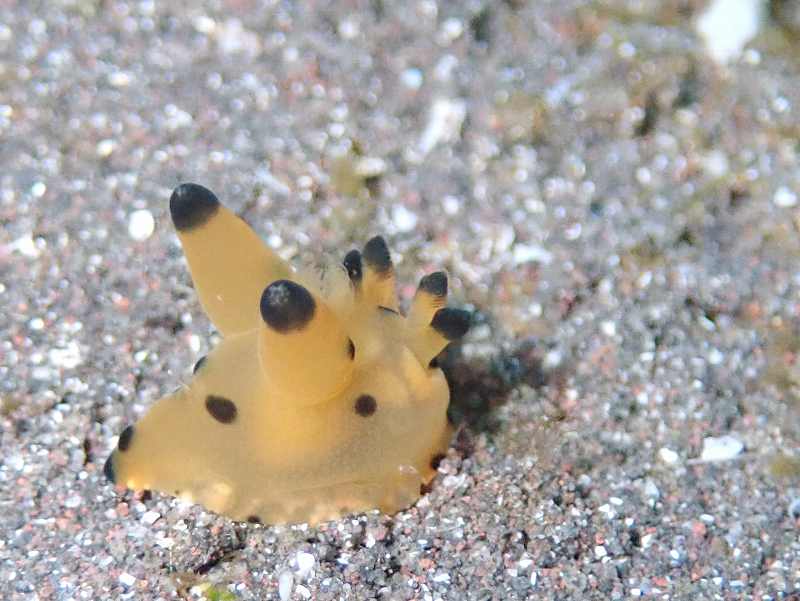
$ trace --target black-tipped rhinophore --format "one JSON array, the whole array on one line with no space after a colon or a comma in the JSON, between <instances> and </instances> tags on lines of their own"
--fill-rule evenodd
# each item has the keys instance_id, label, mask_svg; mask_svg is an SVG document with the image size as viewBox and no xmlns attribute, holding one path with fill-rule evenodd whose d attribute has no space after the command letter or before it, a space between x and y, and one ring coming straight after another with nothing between
<instances>
[{"instance_id":1,"label":"black-tipped rhinophore","mask_svg":"<svg viewBox=\"0 0 800 601\"><path fill-rule=\"evenodd\" d=\"M307 289L300 285L289 280L277 280L269 285L263 292L260 303L260 309L262 317L266 324L278 333L285 334L295 330L302 330L314 316L316 305L313 297Z\"/></svg>"},{"instance_id":2,"label":"black-tipped rhinophore","mask_svg":"<svg viewBox=\"0 0 800 601\"><path fill-rule=\"evenodd\" d=\"M361 253L355 249L348 252L343 260L343 264L351 281L355 284L361 283L363 273Z\"/></svg>"},{"instance_id":3,"label":"black-tipped rhinophore","mask_svg":"<svg viewBox=\"0 0 800 601\"><path fill-rule=\"evenodd\" d=\"M469 329L471 322L471 313L465 310L452 308L441 308L435 314L430 325L440 334L449 341L455 340L459 339L465 335Z\"/></svg>"},{"instance_id":4,"label":"black-tipped rhinophore","mask_svg":"<svg viewBox=\"0 0 800 601\"><path fill-rule=\"evenodd\" d=\"M117 483L116 482L116 477L113 465L113 459L114 453L110 454L105 463L103 469L104 476L113 484Z\"/></svg>"},{"instance_id":5,"label":"black-tipped rhinophore","mask_svg":"<svg viewBox=\"0 0 800 601\"><path fill-rule=\"evenodd\" d=\"M187 231L200 226L207 222L219 208L220 204L216 196L208 189L200 185L192 183L184 183L175 188L170 198L170 211L172 220L176 229L180 231Z\"/></svg>"},{"instance_id":6,"label":"black-tipped rhinophore","mask_svg":"<svg viewBox=\"0 0 800 601\"><path fill-rule=\"evenodd\" d=\"M419 283L418 289L436 297L444 297L447 295L448 285L447 275L443 272L439 271L427 275L422 278Z\"/></svg>"},{"instance_id":7,"label":"black-tipped rhinophore","mask_svg":"<svg viewBox=\"0 0 800 601\"><path fill-rule=\"evenodd\" d=\"M390 272L392 268L392 263L390 253L387 245L384 239L380 236L375 236L368 241L365 246L363 252L363 257L368 266L376 272L382 274Z\"/></svg>"}]
</instances>

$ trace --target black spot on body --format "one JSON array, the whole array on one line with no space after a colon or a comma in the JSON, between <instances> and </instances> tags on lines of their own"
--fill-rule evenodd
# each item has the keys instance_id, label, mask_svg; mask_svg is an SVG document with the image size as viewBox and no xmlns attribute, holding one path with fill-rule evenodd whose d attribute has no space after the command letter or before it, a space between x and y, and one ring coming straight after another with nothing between
<instances>
[{"instance_id":1,"label":"black spot on body","mask_svg":"<svg viewBox=\"0 0 800 601\"><path fill-rule=\"evenodd\" d=\"M448 280L446 275L444 272L438 271L425 276L421 279L419 284L418 289L431 295L437 297L444 297L447 295L448 285Z\"/></svg>"},{"instance_id":2,"label":"black spot on body","mask_svg":"<svg viewBox=\"0 0 800 601\"><path fill-rule=\"evenodd\" d=\"M471 321L471 314L467 311L459 309L449 308L441 308L435 314L430 325L440 334L449 341L456 340L464 336L469 329Z\"/></svg>"},{"instance_id":3,"label":"black spot on body","mask_svg":"<svg viewBox=\"0 0 800 601\"><path fill-rule=\"evenodd\" d=\"M360 396L356 401L354 406L356 413L362 417L368 417L375 413L377 406L377 402L373 396L365 394Z\"/></svg>"},{"instance_id":4,"label":"black spot on body","mask_svg":"<svg viewBox=\"0 0 800 601\"><path fill-rule=\"evenodd\" d=\"M248 516L246 521L249 523L254 524L261 524L262 522L260 518L258 516L254 515L249 515L251 516Z\"/></svg>"},{"instance_id":5,"label":"black spot on body","mask_svg":"<svg viewBox=\"0 0 800 601\"><path fill-rule=\"evenodd\" d=\"M348 354L351 360L353 360L355 356L356 349L352 339L348 339Z\"/></svg>"},{"instance_id":6,"label":"black spot on body","mask_svg":"<svg viewBox=\"0 0 800 601\"><path fill-rule=\"evenodd\" d=\"M224 424L232 423L237 418L237 409L235 404L227 398L214 395L207 396L205 404L208 411L213 418Z\"/></svg>"},{"instance_id":7,"label":"black spot on body","mask_svg":"<svg viewBox=\"0 0 800 601\"><path fill-rule=\"evenodd\" d=\"M199 370L203 367L206 362L207 358L207 356L203 356L197 361L193 367L193 373L196 374L198 370Z\"/></svg>"},{"instance_id":8,"label":"black spot on body","mask_svg":"<svg viewBox=\"0 0 800 601\"><path fill-rule=\"evenodd\" d=\"M267 325L277 332L283 334L302 329L310 322L315 313L316 305L313 297L307 289L300 285L289 280L277 280L266 287L261 297L260 306L261 315Z\"/></svg>"},{"instance_id":9,"label":"black spot on body","mask_svg":"<svg viewBox=\"0 0 800 601\"><path fill-rule=\"evenodd\" d=\"M445 455L441 453L437 453L431 458L430 463L430 467L434 470L438 470L442 460L445 458Z\"/></svg>"},{"instance_id":10,"label":"black spot on body","mask_svg":"<svg viewBox=\"0 0 800 601\"><path fill-rule=\"evenodd\" d=\"M392 263L390 253L385 241L381 236L375 236L366 243L363 253L363 257L368 266L376 272L382 275L389 275L392 269Z\"/></svg>"},{"instance_id":11,"label":"black spot on body","mask_svg":"<svg viewBox=\"0 0 800 601\"><path fill-rule=\"evenodd\" d=\"M134 432L134 426L127 426L121 433L119 437L118 443L118 447L119 451L123 452L127 451L130 445Z\"/></svg>"},{"instance_id":12,"label":"black spot on body","mask_svg":"<svg viewBox=\"0 0 800 601\"><path fill-rule=\"evenodd\" d=\"M379 304L378 309L384 312L395 315L399 315L399 313L397 310L384 306L380 305Z\"/></svg>"},{"instance_id":13,"label":"black spot on body","mask_svg":"<svg viewBox=\"0 0 800 601\"><path fill-rule=\"evenodd\" d=\"M363 270L361 253L357 250L354 249L347 253L343 261L343 264L351 281L355 284L357 284L361 282L363 274Z\"/></svg>"},{"instance_id":14,"label":"black spot on body","mask_svg":"<svg viewBox=\"0 0 800 601\"><path fill-rule=\"evenodd\" d=\"M116 477L113 462L114 453L110 454L105 463L103 469L104 476L113 484L117 483L116 482Z\"/></svg>"},{"instance_id":15,"label":"black spot on body","mask_svg":"<svg viewBox=\"0 0 800 601\"><path fill-rule=\"evenodd\" d=\"M220 205L219 200L211 191L201 185L190 183L184 183L175 188L170 199L170 211L173 223L176 229L180 231L187 231L203 225L216 213Z\"/></svg>"}]
</instances>

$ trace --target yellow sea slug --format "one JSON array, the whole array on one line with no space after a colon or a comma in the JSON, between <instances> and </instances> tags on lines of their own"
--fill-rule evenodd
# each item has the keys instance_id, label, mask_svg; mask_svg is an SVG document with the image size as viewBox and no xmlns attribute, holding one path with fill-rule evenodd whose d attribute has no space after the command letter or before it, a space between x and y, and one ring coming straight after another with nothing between
<instances>
[{"instance_id":1,"label":"yellow sea slug","mask_svg":"<svg viewBox=\"0 0 800 601\"><path fill-rule=\"evenodd\" d=\"M449 342L463 336L469 328L470 313L446 307L447 277L441 271L423 277L406 316L398 311L393 264L383 238L371 238L362 251L350 251L342 263L311 271L294 270L266 246L244 221L220 204L213 193L198 184L182 184L171 194L170 209L202 305L224 340L195 366L192 382L158 401L139 422L124 429L103 471L111 482L133 489L154 489L192 501L237 520L268 523L317 522L375 508L392 513L413 504L434 473L453 433L446 417L450 391L444 376L433 360Z\"/></svg>"}]
</instances>

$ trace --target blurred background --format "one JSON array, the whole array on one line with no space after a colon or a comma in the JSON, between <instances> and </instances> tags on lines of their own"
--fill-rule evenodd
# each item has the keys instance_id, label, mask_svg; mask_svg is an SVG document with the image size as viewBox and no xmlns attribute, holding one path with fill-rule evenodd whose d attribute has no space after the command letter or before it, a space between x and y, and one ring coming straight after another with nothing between
<instances>
[{"instance_id":1,"label":"blurred background","mask_svg":"<svg viewBox=\"0 0 800 601\"><path fill-rule=\"evenodd\" d=\"M800 593L798 409L800 337L800 3L796 0L524 0L283 2L266 0L203 1L9 0L0 3L0 596L4 599L624 599L795 599ZM421 275L443 267L451 274L451 304L476 311L469 339L442 359L453 389L452 412L462 426L430 495L396 517L370 513L312 528L243 526L159 494L117 494L102 478L102 465L120 430L190 375L192 366L217 340L197 301L166 207L172 188L186 180L209 186L287 260L344 253L376 234L384 234L393 252L402 298L409 300Z\"/></svg>"}]
</instances>

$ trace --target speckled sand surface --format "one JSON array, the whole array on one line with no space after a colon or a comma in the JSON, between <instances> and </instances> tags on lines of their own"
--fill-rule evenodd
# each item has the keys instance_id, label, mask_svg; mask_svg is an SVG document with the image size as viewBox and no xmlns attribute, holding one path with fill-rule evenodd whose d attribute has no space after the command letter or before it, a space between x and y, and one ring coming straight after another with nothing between
<instances>
[{"instance_id":1,"label":"speckled sand surface","mask_svg":"<svg viewBox=\"0 0 800 601\"><path fill-rule=\"evenodd\" d=\"M798 46L773 30L726 69L712 63L690 24L701 1L351 2L13 0L0 4L0 599L396 599L797 599L800 594L800 507L797 354L800 350L800 66ZM100 470L121 429L184 379L216 338L198 304L166 210L170 190L185 179L210 186L287 258L345 250L383 232L394 252L407 299L418 276L442 265L451 272L455 303L475 307L477 326L461 350L448 358L457 411L468 423L444 462L433 490L413 508L392 517L372 513L313 528L242 526L163 496L114 491Z\"/></svg>"}]
</instances>

